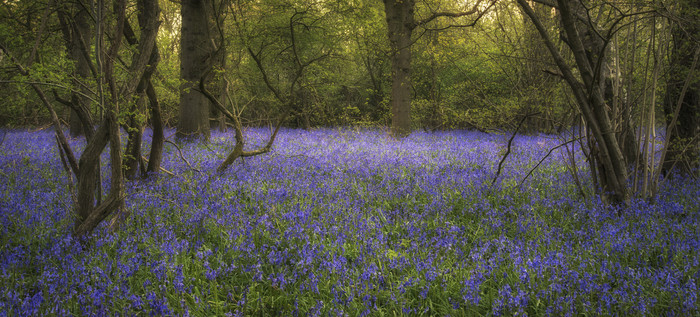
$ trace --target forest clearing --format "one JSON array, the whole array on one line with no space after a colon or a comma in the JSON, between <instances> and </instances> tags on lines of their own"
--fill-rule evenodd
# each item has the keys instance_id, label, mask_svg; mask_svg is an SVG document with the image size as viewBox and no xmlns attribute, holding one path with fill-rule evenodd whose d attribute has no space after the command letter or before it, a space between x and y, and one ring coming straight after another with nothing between
<instances>
[{"instance_id":1,"label":"forest clearing","mask_svg":"<svg viewBox=\"0 0 700 317\"><path fill-rule=\"evenodd\" d=\"M418 131L398 141L379 130L321 129L312 131L281 129L273 152L238 161L221 175L214 170L233 139L232 133L213 132L211 144L181 143L181 151L166 144L162 167L174 174L129 183L125 191L126 210L131 214L118 231L109 230L107 220L82 244L70 234L73 221L70 180L58 157L53 132L8 130L0 149L0 312L9 315L179 315L421 315L576 315L586 312L597 315L698 315L697 284L700 277L700 185L697 179L677 178L666 180L654 205L637 198L621 214L588 192L582 197L574 183L564 147L552 152L527 179L525 175L567 136L517 134L497 180L491 185L510 135L460 131L427 133ZM246 133L252 146L266 142L268 129L248 129ZM581 151L575 150L581 182L590 182ZM85 140L73 139L71 145L81 149Z\"/></svg>"}]
</instances>

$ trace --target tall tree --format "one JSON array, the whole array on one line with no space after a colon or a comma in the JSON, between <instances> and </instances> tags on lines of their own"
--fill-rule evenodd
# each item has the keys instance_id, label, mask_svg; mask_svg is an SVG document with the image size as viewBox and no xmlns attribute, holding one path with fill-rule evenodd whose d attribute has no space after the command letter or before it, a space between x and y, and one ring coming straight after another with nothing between
<instances>
[{"instance_id":1,"label":"tall tree","mask_svg":"<svg viewBox=\"0 0 700 317\"><path fill-rule=\"evenodd\" d=\"M118 54L121 43L125 21L126 1L122 0L114 3L114 14L116 18L111 44L105 56L102 30L106 27L104 12L104 0L98 0L96 14L96 35L95 42L98 85L98 90L102 91L103 84L107 85L112 98L107 102L103 93L100 92L99 102L103 105L107 105L105 116L100 126L88 143L80 157L76 174L78 181L76 208L77 216L72 233L76 236L83 236L89 233L109 215L124 208L121 141L118 122L119 100L118 92L114 74L114 64ZM111 190L102 202L99 196L95 197L97 174L100 155L108 144L110 148L111 172ZM68 148L62 149L68 154Z\"/></svg>"},{"instance_id":2,"label":"tall tree","mask_svg":"<svg viewBox=\"0 0 700 317\"><path fill-rule=\"evenodd\" d=\"M397 137L402 137L408 135L411 130L411 79L410 75L411 63L411 41L413 31L416 26L414 18L414 14L415 0L384 0L385 9L391 53L391 74L392 78L391 95L391 105L392 121L391 130L393 135Z\"/></svg>"},{"instance_id":3,"label":"tall tree","mask_svg":"<svg viewBox=\"0 0 700 317\"><path fill-rule=\"evenodd\" d=\"M181 13L182 21L180 45L180 77L183 82L180 91L179 120L177 128L177 137L201 137L207 141L210 134L209 116L210 110L209 100L200 92L196 88L200 79L206 73L213 50L211 44L209 32L210 28L210 18L207 14L207 7L211 5L211 0L182 0L181 5Z\"/></svg>"},{"instance_id":4,"label":"tall tree","mask_svg":"<svg viewBox=\"0 0 700 317\"><path fill-rule=\"evenodd\" d=\"M120 133L120 106L134 102L133 96L150 70L148 65L154 63L155 38L158 28L158 0L137 0L136 4L139 12L140 37L137 47L132 50L122 50L122 39L134 35L127 32L127 0L117 0L106 6L104 0L97 0L93 14L95 28L94 49L94 60L90 60L96 85L91 99L106 111L97 129L85 129L87 142L83 151L78 157L68 143L51 100L45 94L40 83L56 87L61 87L76 93L79 89L52 82L36 82L46 80L45 76L38 75L46 66L39 62L26 68L21 61L13 56L1 40L0 49L13 63L21 76L28 78L40 78L28 82L50 115L55 131L61 159L69 173L77 179L75 206L76 213L73 234L79 237L90 233L104 220L113 215L112 224L118 224L120 219L119 215L126 215L124 201L124 176L121 138ZM110 189L105 198L101 195L100 156L109 145L110 153ZM122 68L116 67L117 61L128 61L128 65ZM133 52L131 58L124 56L125 52ZM40 30L38 35L40 39L44 30Z\"/></svg>"},{"instance_id":5,"label":"tall tree","mask_svg":"<svg viewBox=\"0 0 700 317\"><path fill-rule=\"evenodd\" d=\"M669 172L674 166L683 173L691 173L700 167L700 73L697 60L700 49L700 2L693 0L678 0L675 7L674 17L671 22L671 36L670 69L664 104L664 109L668 126L667 131L671 136L668 152L668 159L664 164L664 171Z\"/></svg>"},{"instance_id":6,"label":"tall tree","mask_svg":"<svg viewBox=\"0 0 700 317\"><path fill-rule=\"evenodd\" d=\"M390 44L391 53L390 57L391 61L392 78L391 99L392 122L391 129L392 135L396 137L403 137L409 134L411 130L411 79L410 75L411 65L411 52L412 36L415 29L420 26L424 26L439 17L447 17L456 18L474 14L477 14L477 18L469 24L459 26L473 26L485 11L480 11L481 0L476 3L470 10L458 12L433 12L425 19L416 20L414 15L416 0L384 0L384 6L388 30L388 37Z\"/></svg>"},{"instance_id":7,"label":"tall tree","mask_svg":"<svg viewBox=\"0 0 700 317\"><path fill-rule=\"evenodd\" d=\"M556 4L568 47L575 60L578 76L557 49L552 39L540 20L526 0L516 0L522 9L535 25L550 53L554 59L564 79L571 88L580 111L589 128L593 138L590 149L590 158L596 161L591 170L595 179L599 181L602 188L601 196L617 204L629 204L631 196L628 186L628 170L612 123L611 116L605 97L605 77L602 73L605 69L600 63L604 63L605 45L599 47L598 42L586 37L586 33L579 30L577 21L581 16L577 14L579 8L584 5L577 1L557 0Z\"/></svg>"}]
</instances>

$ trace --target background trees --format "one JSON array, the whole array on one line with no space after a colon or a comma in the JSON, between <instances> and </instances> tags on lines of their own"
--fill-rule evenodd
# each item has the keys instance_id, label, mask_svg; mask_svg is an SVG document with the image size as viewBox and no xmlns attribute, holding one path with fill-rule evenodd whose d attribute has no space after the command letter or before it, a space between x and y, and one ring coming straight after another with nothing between
<instances>
[{"instance_id":1,"label":"background trees","mask_svg":"<svg viewBox=\"0 0 700 317\"><path fill-rule=\"evenodd\" d=\"M178 135L205 133L216 115L209 109L209 103L195 87L205 68L210 71L211 90L218 94L225 85L230 93L222 102L228 107L237 106L244 125L264 125L287 104L293 104L293 113L285 125L309 128L313 127L357 124L383 126L389 125L394 117L390 105L392 98L392 58L399 57L391 47L384 2L364 0L342 5L328 1L212 1L161 2L160 28L156 40L161 58L152 75L153 90L158 97L165 125L178 127ZM403 130L408 131L418 128L507 128L518 112L508 110L520 104L515 95L518 85L512 85L513 68L501 65L515 65L522 59L520 43L507 44L500 40L517 38L523 29L502 19L511 15L512 5L500 5L490 13L486 10L490 3L468 3L458 6L446 1L420 1L415 4L415 17L409 43L414 58L409 66L415 70L400 86L401 94L417 101L416 110L404 120ZM46 27L63 32L45 32L35 55L46 61L61 60L42 64L53 66L45 70L54 76L83 78L87 72L75 48L81 45L74 29L82 29L83 37L92 38L93 24L83 25L84 14L92 12L93 0L62 2L60 8L38 0L1 4L7 18L2 24L18 55L30 55L41 20L39 16L48 11ZM48 115L24 86L7 83L17 74L5 67L3 89L7 97L0 111L0 119L4 125L18 126L46 122ZM269 81L286 101L280 101L266 84L255 58L260 60ZM78 102L67 89L56 89L60 97L72 103ZM87 111L98 121L102 110L92 104ZM182 16L181 7L196 3L201 10L189 10ZM489 14L472 28L459 27L473 23L480 14ZM136 6L128 5L129 16L136 24ZM71 107L62 106L58 110L67 121ZM71 81L56 77L44 80L63 83ZM560 109L565 103L557 101L552 109ZM197 13L198 22L188 17ZM94 52L89 40L86 49ZM455 17L472 11L470 16Z\"/></svg>"},{"instance_id":2,"label":"background trees","mask_svg":"<svg viewBox=\"0 0 700 317\"><path fill-rule=\"evenodd\" d=\"M553 132L580 127L588 161L597 188L612 201L625 202L636 193L644 197L653 196L653 185L659 178L657 150L664 148L668 153L664 169L693 173L698 165L698 10L694 1L668 0L651 3L621 3L602 1L478 1L459 3L441 0L397 1L257 0L116 1L78 0L64 1L27 0L0 2L0 44L5 48L0 58L0 125L19 126L66 123L74 137L83 132L87 140L100 139L93 153L98 156L107 144L119 143L114 123L126 131L127 144L123 158L123 176L133 178L157 171L166 126L177 127L177 136L197 136L207 140L211 125L227 126L276 125L279 117L287 117L282 125L298 128L353 125L390 127L393 135L399 138L416 129L476 129L492 132L510 129L523 118L526 133ZM142 151L142 133L148 124L154 128L148 168ZM668 147L656 142L655 128L667 124ZM200 82L217 99L215 111L199 86ZM92 188L89 196L100 202L100 188ZM87 164L97 170L100 161L95 159Z\"/></svg>"},{"instance_id":3,"label":"background trees","mask_svg":"<svg viewBox=\"0 0 700 317\"><path fill-rule=\"evenodd\" d=\"M669 76L667 83L667 90L664 102L664 111L666 115L666 120L671 137L669 147L669 159L665 164L665 170L670 171L675 165L685 173L692 172L700 166L700 140L698 136L700 128L700 70L697 60L700 53L700 4L696 1L679 0L672 6L669 13L671 17L670 35Z\"/></svg>"}]
</instances>

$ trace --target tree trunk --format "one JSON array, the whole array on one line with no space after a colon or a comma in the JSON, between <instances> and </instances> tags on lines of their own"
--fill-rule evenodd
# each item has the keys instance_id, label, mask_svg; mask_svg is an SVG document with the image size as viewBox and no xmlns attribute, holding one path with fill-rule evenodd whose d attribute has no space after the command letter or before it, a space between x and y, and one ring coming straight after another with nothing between
<instances>
[{"instance_id":1,"label":"tree trunk","mask_svg":"<svg viewBox=\"0 0 700 317\"><path fill-rule=\"evenodd\" d=\"M57 11L61 29L66 45L68 56L75 64L75 69L73 72L73 86L80 91L84 93L90 93L85 84L85 80L90 77L91 73L90 62L88 58L86 39L90 39L91 29L89 22L90 16L85 7L78 5L74 7L67 3L59 7ZM75 137L85 134L91 135L94 129L92 120L89 110L89 101L82 95L74 91L71 95L70 101L69 122L70 136Z\"/></svg>"},{"instance_id":2,"label":"tree trunk","mask_svg":"<svg viewBox=\"0 0 700 317\"><path fill-rule=\"evenodd\" d=\"M141 150L144 127L144 123L142 122L140 117L146 113L146 101L147 97L145 92L147 83L144 82L142 87L137 88L136 98L136 102L133 109L134 113L129 120L128 131L128 136L124 159L123 163L124 167L124 175L126 179L132 180L136 178L140 160L141 162Z\"/></svg>"},{"instance_id":3,"label":"tree trunk","mask_svg":"<svg viewBox=\"0 0 700 317\"><path fill-rule=\"evenodd\" d=\"M413 14L415 5L415 0L384 0L384 5L388 29L388 34L391 51L392 77L391 102L392 119L391 132L394 137L404 137L411 133L411 80L410 76L411 58L411 38L415 23Z\"/></svg>"},{"instance_id":4,"label":"tree trunk","mask_svg":"<svg viewBox=\"0 0 700 317\"><path fill-rule=\"evenodd\" d=\"M195 89L199 80L206 72L207 60L211 53L209 30L209 22L205 9L211 0L182 0L181 5L182 26L181 33L180 76L183 81L180 92L179 119L177 130L178 138L195 137L202 137L205 141L209 139L210 131L209 116L210 110L208 99Z\"/></svg>"},{"instance_id":5,"label":"tree trunk","mask_svg":"<svg viewBox=\"0 0 700 317\"><path fill-rule=\"evenodd\" d=\"M580 80L575 76L572 69L557 50L548 33L526 0L518 0L519 4L534 23L563 76L573 92L579 108L594 139L590 153L597 163L592 173L597 173L602 189L603 198L608 199L615 204L629 205L631 197L627 184L628 178L628 172L618 139L613 127L604 94L604 77L600 73L604 67L596 63L603 62L604 58L590 58L605 53L602 49L585 45L587 39L578 31L574 9L570 5L578 5L567 0L557 0L561 21L561 25L566 35L567 43L575 59L576 65L580 76Z\"/></svg>"},{"instance_id":6,"label":"tree trunk","mask_svg":"<svg viewBox=\"0 0 700 317\"><path fill-rule=\"evenodd\" d=\"M164 129L160 106L155 90L150 80L146 92L149 100L151 111L152 131L151 150L149 156L147 171L149 173L159 173L163 156L164 134ZM158 54L156 49L156 54Z\"/></svg>"},{"instance_id":7,"label":"tree trunk","mask_svg":"<svg viewBox=\"0 0 700 317\"><path fill-rule=\"evenodd\" d=\"M76 23L76 33L73 40L75 41L73 49L72 56L76 62L75 74L77 79L75 84L80 84L79 81L84 81L91 75L90 70L90 61L87 59L88 55L83 53L82 47L86 41L84 40L91 38L91 30L89 22L89 14L84 7L80 7L78 12L75 17ZM71 111L70 126L70 132L72 136L83 134L91 134L94 129L92 119L90 114L89 101L83 96L73 93L73 100L74 106L79 108L81 113L89 119L81 120L79 114L75 110ZM89 89L83 86L79 89L84 93L89 93ZM87 132L84 130L92 130Z\"/></svg>"},{"instance_id":8,"label":"tree trunk","mask_svg":"<svg viewBox=\"0 0 700 317\"><path fill-rule=\"evenodd\" d=\"M74 225L74 232L79 228L82 223L91 213L95 204L96 180L99 176L99 172L96 167L99 165L99 158L109 140L108 129L107 124L103 122L97 130L95 134L81 155L79 162L79 173L77 183L77 213L78 217Z\"/></svg>"},{"instance_id":9,"label":"tree trunk","mask_svg":"<svg viewBox=\"0 0 700 317\"><path fill-rule=\"evenodd\" d=\"M80 158L79 166L77 202L77 210L78 216L75 221L73 235L77 237L83 236L91 232L108 216L114 212L124 209L124 184L122 170L122 164L121 141L117 116L119 112L119 96L114 75L114 63L117 57L123 36L126 17L126 0L116 1L114 7L117 18L115 30L110 49L104 61L104 77L98 72L98 80L105 80L109 87L111 100L106 103L106 115L96 133L88 143ZM109 142L110 150L111 172L111 187L107 198L103 201L95 201L94 197L95 189L95 172L101 153ZM98 62L102 60L100 57L102 50L101 42L98 38L96 48ZM102 28L103 17L98 13L97 22L98 30ZM103 5L103 1L98 1L98 8Z\"/></svg>"},{"instance_id":10,"label":"tree trunk","mask_svg":"<svg viewBox=\"0 0 700 317\"><path fill-rule=\"evenodd\" d=\"M673 168L683 174L688 174L696 171L700 165L700 140L698 136L700 132L700 73L696 68L692 70L694 56L700 42L700 23L698 19L700 12L700 4L696 1L684 0L679 2L677 10L679 20L672 24L671 31L672 41L670 61L670 70L664 106L667 125L671 124L678 102L682 99L677 120L675 126L668 126L666 133L672 133L668 150L668 157L663 166L664 173L668 173ZM681 96L682 89L686 83L686 79L690 79L685 95Z\"/></svg>"},{"instance_id":11,"label":"tree trunk","mask_svg":"<svg viewBox=\"0 0 700 317\"><path fill-rule=\"evenodd\" d=\"M130 68L135 76L131 80L139 82L136 88L136 103L129 120L128 138L124 162L126 179L134 179L142 161L141 150L143 132L145 123L146 111L147 88L151 83L151 78L156 69L160 59L156 43L156 38L159 27L158 19L160 14L160 9L157 0L140 0L137 2L139 27L141 31L139 41L136 40L131 27L127 23L126 38L130 45L138 44L139 50L134 57ZM145 168L140 175L145 176ZM127 82L126 89L132 86ZM127 95L131 91L126 90ZM147 60L147 63L141 62Z\"/></svg>"},{"instance_id":12,"label":"tree trunk","mask_svg":"<svg viewBox=\"0 0 700 317\"><path fill-rule=\"evenodd\" d=\"M229 96L229 86L227 80L222 73L222 77L220 81L220 88L221 90L219 96L220 99L224 105L228 104ZM226 122L226 117L221 111L215 110L215 113L218 120L217 122L219 131L223 133L227 131ZM225 69L225 59L223 59L222 64L222 68ZM216 109L214 106L213 109Z\"/></svg>"}]
</instances>

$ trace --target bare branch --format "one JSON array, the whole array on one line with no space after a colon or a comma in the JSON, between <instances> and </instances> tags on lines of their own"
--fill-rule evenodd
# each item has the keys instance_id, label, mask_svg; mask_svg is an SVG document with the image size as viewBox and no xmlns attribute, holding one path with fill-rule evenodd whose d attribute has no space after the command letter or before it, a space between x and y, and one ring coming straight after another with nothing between
<instances>
[{"instance_id":1,"label":"bare branch","mask_svg":"<svg viewBox=\"0 0 700 317\"><path fill-rule=\"evenodd\" d=\"M169 140L165 140L164 142L168 143L174 146L175 146L178 151L180 157L187 165L190 169L195 171L199 173L202 173L201 170L194 168L190 163L185 157L180 147L175 143Z\"/></svg>"},{"instance_id":2,"label":"bare branch","mask_svg":"<svg viewBox=\"0 0 700 317\"><path fill-rule=\"evenodd\" d=\"M236 143L235 144L234 149L220 165L217 169L217 172L221 173L222 172L239 157L250 157L266 153L270 151L281 125L288 115L288 112L284 114L282 118L280 118L270 138L265 146L253 151L243 151L244 141L241 124L237 115L234 115L223 106L220 101L213 96L206 88L204 84L208 71L200 80L199 87L199 91L212 102L213 105L227 117L234 122L235 136Z\"/></svg>"},{"instance_id":3,"label":"bare branch","mask_svg":"<svg viewBox=\"0 0 700 317\"><path fill-rule=\"evenodd\" d=\"M513 132L508 142L507 146L507 150L506 152L499 163L497 171L493 178L491 184L491 188L494 185L497 179L500 175L502 170L502 166L506 159L509 155L511 151L512 142L517 133L526 119L532 116L539 114L539 112L537 113L530 113L525 115L520 121L518 125L514 131Z\"/></svg>"},{"instance_id":4,"label":"bare branch","mask_svg":"<svg viewBox=\"0 0 700 317\"><path fill-rule=\"evenodd\" d=\"M556 146L550 149L546 155L529 171L523 179L519 182L518 187L521 187L522 185L527 179L541 164L553 151L557 149L567 145L583 138L584 137L578 137L580 138L570 140Z\"/></svg>"},{"instance_id":5,"label":"bare branch","mask_svg":"<svg viewBox=\"0 0 700 317\"><path fill-rule=\"evenodd\" d=\"M468 11L456 12L435 12L430 16L424 19L415 22L414 28L418 26L424 25L440 17L446 17L457 18L473 14L479 12L479 7L482 1L483 0L478 0L476 4ZM491 5L489 5L489 9L495 2L496 1L492 1Z\"/></svg>"}]
</instances>

